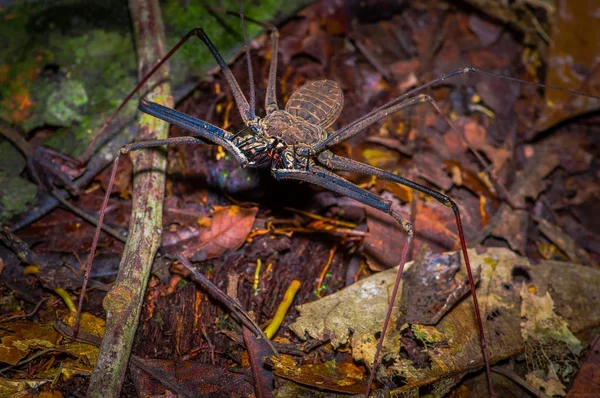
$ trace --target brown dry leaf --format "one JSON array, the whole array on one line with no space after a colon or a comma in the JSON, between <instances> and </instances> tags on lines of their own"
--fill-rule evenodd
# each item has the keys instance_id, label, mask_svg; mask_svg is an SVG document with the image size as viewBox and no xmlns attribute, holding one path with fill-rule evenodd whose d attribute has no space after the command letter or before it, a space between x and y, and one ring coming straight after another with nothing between
<instances>
[{"instance_id":1,"label":"brown dry leaf","mask_svg":"<svg viewBox=\"0 0 600 398\"><path fill-rule=\"evenodd\" d=\"M297 364L290 355L282 355L280 359L273 357L270 358L274 365L274 371L277 376L291 380L300 384L345 394L364 394L366 390L363 371L353 364L349 356L339 363L334 360L322 363L312 364Z\"/></svg>"},{"instance_id":2,"label":"brown dry leaf","mask_svg":"<svg viewBox=\"0 0 600 398\"><path fill-rule=\"evenodd\" d=\"M573 334L569 329L567 322L560 316L555 313L554 308L554 303L548 290L541 296L531 293L526 285L522 283L520 294L522 299L521 308L521 315L524 320L521 325L522 329L522 335L525 340L535 340L537 341L550 340L561 343L567 346L571 352L578 354L582 351L581 343Z\"/></svg>"},{"instance_id":3,"label":"brown dry leaf","mask_svg":"<svg viewBox=\"0 0 600 398\"><path fill-rule=\"evenodd\" d=\"M502 30L499 26L492 23L479 17L475 13L469 17L468 22L469 28L477 37L482 47L486 47L492 45L498 38L502 32Z\"/></svg>"},{"instance_id":4,"label":"brown dry leaf","mask_svg":"<svg viewBox=\"0 0 600 398\"><path fill-rule=\"evenodd\" d=\"M406 240L406 233L403 231L394 218L382 212L369 207L365 207L367 215L367 226L369 232L364 241L365 251L368 263L371 268L375 270L383 270L397 265L400 258L402 249Z\"/></svg>"},{"instance_id":5,"label":"brown dry leaf","mask_svg":"<svg viewBox=\"0 0 600 398\"><path fill-rule=\"evenodd\" d=\"M494 216L493 220L485 228L485 236L493 236L497 238L504 239L509 244L510 248L521 254L525 254L527 241L527 229L529 217L529 212L525 210L517 210L511 209L509 205L503 204Z\"/></svg>"},{"instance_id":6,"label":"brown dry leaf","mask_svg":"<svg viewBox=\"0 0 600 398\"><path fill-rule=\"evenodd\" d=\"M591 266L597 266L597 264L591 256L582 248L578 245L576 241L567 234L561 228L538 216L533 216L533 218L538 224L540 231L562 251L566 254L571 261L584 264Z\"/></svg>"},{"instance_id":7,"label":"brown dry leaf","mask_svg":"<svg viewBox=\"0 0 600 398\"><path fill-rule=\"evenodd\" d=\"M31 389L35 389L40 387L46 383L51 381L51 379L42 380L40 379L29 379L13 380L5 378L0 378L0 397L4 398L5 397L18 398L23 397L30 396L29 391Z\"/></svg>"},{"instance_id":8,"label":"brown dry leaf","mask_svg":"<svg viewBox=\"0 0 600 398\"><path fill-rule=\"evenodd\" d=\"M486 137L487 132L484 127L469 118L464 117L460 117L455 123L458 129L463 128L465 137L475 149L480 150L492 161L493 169L497 171L501 170L506 162L510 158L511 152L504 148L498 148L488 143Z\"/></svg>"},{"instance_id":9,"label":"brown dry leaf","mask_svg":"<svg viewBox=\"0 0 600 398\"><path fill-rule=\"evenodd\" d=\"M378 210L369 207L365 207L367 215L367 224L369 233L365 239L365 250L369 266L375 270L387 269L398 265L402 249L407 237L406 232L401 228L393 217ZM418 250L424 241L432 247L446 250L455 247L458 241L458 237L454 230L455 226L452 212L435 202L425 202L418 200L416 206L416 235L415 248ZM406 211L399 211L404 217L410 218ZM402 206L401 210L409 209L410 205Z\"/></svg>"},{"instance_id":10,"label":"brown dry leaf","mask_svg":"<svg viewBox=\"0 0 600 398\"><path fill-rule=\"evenodd\" d=\"M439 255L434 254L425 246L420 252L411 270L403 275L405 288L402 292L400 308L402 314L399 319L401 324L407 322L413 324L432 325L437 324L442 317L461 299L470 292L467 275L456 275L460 268L460 256L458 252ZM473 269L475 283L479 282L481 268Z\"/></svg>"},{"instance_id":11,"label":"brown dry leaf","mask_svg":"<svg viewBox=\"0 0 600 398\"><path fill-rule=\"evenodd\" d=\"M98 348L90 344L78 343L69 343L59 346L60 334L50 325L45 325L29 322L18 322L4 325L6 329L3 333L2 342L0 346L0 355L4 356L0 361L6 362L13 365L17 363L34 349L56 349L70 354L76 359L67 359L60 361L60 367L56 366L35 374L36 379L53 380L62 374L67 380L75 375L90 375L98 355ZM81 317L80 332L90 334L99 338L103 337L105 321L88 313L83 313ZM65 318L65 322L73 324L75 313L69 313Z\"/></svg>"},{"instance_id":12,"label":"brown dry leaf","mask_svg":"<svg viewBox=\"0 0 600 398\"><path fill-rule=\"evenodd\" d=\"M62 398L63 396L61 392L57 390L53 390L49 391L41 391L39 395L35 395L36 397L41 398ZM32 394L31 397L34 397Z\"/></svg>"},{"instance_id":13,"label":"brown dry leaf","mask_svg":"<svg viewBox=\"0 0 600 398\"><path fill-rule=\"evenodd\" d=\"M68 380L77 375L83 376L87 376L91 375L96 359L90 363L84 363L80 359L80 355L74 359L68 358L60 361L60 366L56 366L41 372L37 372L35 375L36 378L43 379L55 380L61 375L65 380ZM80 349L68 351L74 355L76 355L82 351L90 352L95 349L95 356L97 359L98 352L98 348L91 345L75 343L81 345Z\"/></svg>"},{"instance_id":14,"label":"brown dry leaf","mask_svg":"<svg viewBox=\"0 0 600 398\"><path fill-rule=\"evenodd\" d=\"M199 245L190 247L184 251L183 255L190 258L192 254L201 251L205 253L204 259L214 258L219 256L229 249L236 250L242 246L252 229L258 208L243 208L236 205L219 208L213 213L212 220L210 227L202 232Z\"/></svg>"},{"instance_id":15,"label":"brown dry leaf","mask_svg":"<svg viewBox=\"0 0 600 398\"><path fill-rule=\"evenodd\" d=\"M362 155L364 158L366 163L372 166L381 168L385 169L389 169L397 163L398 157L396 153L392 151L385 149L381 149L369 147L362 150Z\"/></svg>"},{"instance_id":16,"label":"brown dry leaf","mask_svg":"<svg viewBox=\"0 0 600 398\"><path fill-rule=\"evenodd\" d=\"M328 60L331 55L332 51L331 47L330 36L321 29L320 21L310 22L308 34L302 42L302 48L304 53L309 55L320 61L321 64L326 65L328 64Z\"/></svg>"},{"instance_id":17,"label":"brown dry leaf","mask_svg":"<svg viewBox=\"0 0 600 398\"><path fill-rule=\"evenodd\" d=\"M447 191L451 189L453 185L453 181L448 175L446 171L440 166L444 160L437 155L430 152L426 153L422 152L418 152L413 156L416 170L417 173L415 174L428 181L443 191Z\"/></svg>"},{"instance_id":18,"label":"brown dry leaf","mask_svg":"<svg viewBox=\"0 0 600 398\"><path fill-rule=\"evenodd\" d=\"M106 325L106 321L91 314L84 311L81 315L79 323L79 331L87 333L92 335L101 339L103 338ZM70 326L74 326L76 319L76 314L71 312L63 317L62 321L66 324Z\"/></svg>"},{"instance_id":19,"label":"brown dry leaf","mask_svg":"<svg viewBox=\"0 0 600 398\"><path fill-rule=\"evenodd\" d=\"M367 143L373 143L381 145L387 148L395 150L404 155L409 156L413 156L415 150L414 145L412 140L407 144L401 142L396 138L390 138L379 136L369 136L366 140ZM401 129L402 127L397 128Z\"/></svg>"},{"instance_id":20,"label":"brown dry leaf","mask_svg":"<svg viewBox=\"0 0 600 398\"><path fill-rule=\"evenodd\" d=\"M580 369L574 382L566 398L583 398L591 396L594 391L600 391L600 336L597 336L592 343L585 362Z\"/></svg>"},{"instance_id":21,"label":"brown dry leaf","mask_svg":"<svg viewBox=\"0 0 600 398\"><path fill-rule=\"evenodd\" d=\"M567 143L568 137L564 135L554 135L540 144L530 158L526 167L520 174L510 190L509 196L513 204L517 206L524 206L528 198L535 200L546 187L545 177L559 165L564 166L563 158L575 156ZM487 236L492 236L506 240L512 249L524 255L527 236L526 232L530 214L524 210L514 210L507 204L502 204L491 220L480 234L470 243L481 243Z\"/></svg>"},{"instance_id":22,"label":"brown dry leaf","mask_svg":"<svg viewBox=\"0 0 600 398\"><path fill-rule=\"evenodd\" d=\"M523 321L521 325L523 338L526 345L526 358L528 369L532 369L526 376L526 380L533 386L551 396L564 396L566 388L558 378L556 374L564 374L566 359L573 355L578 356L582 349L581 342L574 336L565 320L554 311L554 302L548 290L544 295L539 296L530 292L526 285L522 284L520 293L522 298L521 312Z\"/></svg>"},{"instance_id":23,"label":"brown dry leaf","mask_svg":"<svg viewBox=\"0 0 600 398\"><path fill-rule=\"evenodd\" d=\"M60 347L85 363L92 366L95 364L98 357L99 349L91 344L79 343L69 343ZM89 369L90 374L92 369L92 368Z\"/></svg>"},{"instance_id":24,"label":"brown dry leaf","mask_svg":"<svg viewBox=\"0 0 600 398\"><path fill-rule=\"evenodd\" d=\"M254 383L255 396L269 398L273 398L273 388L274 380L272 371L264 366L265 361L273 352L264 339L255 336L253 332L248 328L244 326L242 330L242 334ZM237 283L231 283L227 286L237 286ZM254 318L254 314L251 310L249 316Z\"/></svg>"},{"instance_id":25,"label":"brown dry leaf","mask_svg":"<svg viewBox=\"0 0 600 398\"><path fill-rule=\"evenodd\" d=\"M497 197L488 187L488 183L482 179L482 176L471 169L463 167L460 162L450 161L445 161L444 166L449 170L453 171L453 180L455 185L459 186L463 186L470 190L478 196L484 196L496 202L498 201Z\"/></svg>"},{"instance_id":26,"label":"brown dry leaf","mask_svg":"<svg viewBox=\"0 0 600 398\"><path fill-rule=\"evenodd\" d=\"M459 239L457 234L455 220L452 211L448 208L443 206L436 201L420 201L417 202L416 208L415 233L417 237L426 240L431 243L446 250L456 247L458 245ZM466 214L468 212L462 211L462 214Z\"/></svg>"},{"instance_id":27,"label":"brown dry leaf","mask_svg":"<svg viewBox=\"0 0 600 398\"><path fill-rule=\"evenodd\" d=\"M551 50L548 59L548 73L546 83L595 95L600 95L600 71L597 56L600 52L600 41L591 39L600 36L600 15L597 11L597 0L560 0L557 5L551 39ZM600 101L587 97L573 95L555 90L546 90L546 100L544 109L537 123L536 131L544 131L560 122L577 115L597 109L600 105Z\"/></svg>"},{"instance_id":28,"label":"brown dry leaf","mask_svg":"<svg viewBox=\"0 0 600 398\"><path fill-rule=\"evenodd\" d=\"M2 338L0 346L0 362L5 362L12 365L16 364L32 350L37 349L45 349L54 348L59 340L60 336L51 325L43 325L31 322L23 321L4 324L0 334Z\"/></svg>"},{"instance_id":29,"label":"brown dry leaf","mask_svg":"<svg viewBox=\"0 0 600 398\"><path fill-rule=\"evenodd\" d=\"M223 367L188 361L175 361L169 360L140 358L136 363L143 366L143 370L137 365L131 367L133 380L141 396L162 396L166 393L163 386L177 385L179 393L186 396L202 397L215 396L246 397L253 393L252 387L243 374L234 373ZM158 384L152 377L163 384Z\"/></svg>"},{"instance_id":30,"label":"brown dry leaf","mask_svg":"<svg viewBox=\"0 0 600 398\"><path fill-rule=\"evenodd\" d=\"M550 292L557 313L562 315L573 334L600 324L600 297L597 293L597 287L600 283L600 271L572 263L546 261L532 266L527 259L516 255L508 249L495 248L479 251L472 249L468 251L473 267L482 266L481 279L477 289L489 340L488 347L492 363L524 351L526 347L521 330L521 311L520 280L514 279L514 275L525 273L540 296ZM363 280L339 292L312 303L296 307L301 315L290 329L303 338L307 335L319 339L330 339L334 347L349 343L355 360L361 361L370 366L373 362L377 340L375 336L381 329L397 270L390 269ZM383 353L389 365L386 370L387 376L401 375L408 384L392 392L397 393L408 390L482 367L483 359L479 343L479 336L474 318L472 300L465 299L455 306L435 327L447 345L428 350L431 367L417 368L409 361L400 357L400 335L394 327L388 331ZM407 263L408 270L413 263Z\"/></svg>"},{"instance_id":31,"label":"brown dry leaf","mask_svg":"<svg viewBox=\"0 0 600 398\"><path fill-rule=\"evenodd\" d=\"M545 393L545 395L550 397L557 396L565 396L565 387L554 375L550 375L546 378L542 378L532 373L528 373L525 378L526 382L531 386L538 389L541 392Z\"/></svg>"}]
</instances>

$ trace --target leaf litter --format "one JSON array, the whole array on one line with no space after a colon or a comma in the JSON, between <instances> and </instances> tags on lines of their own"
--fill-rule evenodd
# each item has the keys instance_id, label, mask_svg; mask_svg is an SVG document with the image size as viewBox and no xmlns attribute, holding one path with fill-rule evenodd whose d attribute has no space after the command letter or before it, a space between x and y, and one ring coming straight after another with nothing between
<instances>
[{"instance_id":1,"label":"leaf litter","mask_svg":"<svg viewBox=\"0 0 600 398\"><path fill-rule=\"evenodd\" d=\"M525 257L518 257L506 249L471 252L482 270L478 290L492 335L489 344L494 361L525 353L529 382L561 394L577 370L575 354L563 350L573 346L568 333L587 341L579 335L598 324L596 276L594 268L542 260L541 246L551 247L551 256L594 265L600 257L597 228L591 215L597 214L597 142L594 116L541 136L533 121L539 108L568 104L560 120L595 108L591 102L576 107L570 99L547 99L556 93L545 89L545 103L536 89L519 88L474 76L450 80L429 92L492 165L489 172L510 190L511 209L501 191L480 188L489 184L477 172L482 167L445 121L425 106L397 114L337 149L340 154L379 165L448 192L459 204L470 244L508 246ZM377 213L347 200L303 186L273 184L266 175L240 173L233 160L208 147L169 148L170 176L165 223L165 252L196 257L202 272L223 289L229 273L239 274L238 297L244 308L255 311L258 323L268 322L292 279L303 280L296 304L315 301L314 286L332 246L339 245L325 280L328 293L370 273L363 262L352 275L345 274L349 257L354 258L364 242L369 267L382 269L397 265L395 251L406 237ZM534 65L544 56L544 44L532 45L539 37L527 30L525 46L480 14L482 8L466 13L435 1L401 11L389 5L360 11L332 6L333 2L323 1L301 11L298 17L281 27L280 87L284 99L306 81L327 76L341 83L348 101L338 127L398 94L415 80L424 81L468 64L531 80L541 79ZM151 358L166 358L162 370L192 366L189 374L206 372L217 392L238 381L229 368L245 365L238 341L226 336L236 335L236 326L222 309L196 288L176 276L151 282L134 353ZM387 270L348 287L343 300L333 294L313 303L312 336L304 360L284 354L281 370L275 362L275 375L320 390L326 384L331 391L361 392L360 376L370 364L390 291ZM404 391L433 382L435 394L442 395L467 372L480 368L482 363L470 300L450 287L465 285L461 270L447 285L458 304L437 304L433 307L452 307L435 326L397 324L389 329L384 361L389 366L377 376L392 389ZM407 216L416 219L415 256L425 244L438 253L454 249L457 241L449 210L390 184L347 175L352 181L367 186L395 202ZM92 230L64 212L57 212L19 233L42 257L55 252L83 252L88 248ZM240 125L236 112L227 113L232 98L221 75L210 75L177 109L219 125ZM366 236L365 241L351 239L311 226L304 216L283 208L309 209L321 216L352 221ZM550 333L531 334L525 300L545 302L545 315L562 331L558 337ZM552 80L550 69L548 82L593 93L597 68L587 62L572 67L588 87ZM129 204L124 198L112 197L109 221L124 228L128 222ZM90 209L99 209L100 189L83 196L77 204ZM268 51L262 47L252 53L262 77L266 75ZM287 315L292 319L302 313L294 325L309 321L310 306L304 304ZM232 67L243 88L247 86L244 62L235 62ZM258 296L253 289L257 259L263 260ZM289 318L275 340L285 337L296 348L301 343L286 330ZM103 237L104 253L120 251L120 244ZM90 292L90 304L99 303L104 294ZM258 204L232 204L228 196ZM557 337L560 350L548 350ZM128 192L125 178L119 192ZM19 287L19 297L25 297L26 289ZM186 381L177 378L166 387ZM485 225L482 213L492 217ZM211 376L205 364L217 372ZM173 127L172 136L183 132ZM330 344L315 342L317 336ZM290 387L282 381L281 392ZM510 61L526 59L523 65ZM367 301L354 303L357 296Z\"/></svg>"},{"instance_id":2,"label":"leaf litter","mask_svg":"<svg viewBox=\"0 0 600 398\"><path fill-rule=\"evenodd\" d=\"M506 249L488 248L481 252L471 249L469 254L474 264L481 264L481 280L477 288L488 332L490 354L493 362L532 350L534 346L545 347L565 346L568 350L563 355L570 353L577 355L581 350L581 343L572 335L600 323L600 296L589 296L575 303L563 294L553 295L547 291L540 297L538 293L562 280L561 289L581 288L582 293L594 291L600 280L600 271L572 263L544 262L533 265L526 258L518 256ZM389 269L357 283L339 292L314 302L297 306L300 315L290 327L300 338L310 337L330 342L334 347L349 345L354 359L368 365L372 363L377 341L373 337L380 331L395 276L395 269ZM419 369L401 355L401 332L392 327L384 345L384 360L388 363L385 378L401 377L406 384L392 392L397 393L410 390L430 383L441 382L450 375L461 375L483 365L476 326L472 316L473 308L471 300L463 300L449 311L435 327L417 326L421 336L435 335L437 339L424 343L432 366ZM528 284L514 280L515 269L529 269L531 279ZM572 323L556 314L571 314L578 320ZM563 268L570 269L569 279L557 271ZM410 271L415 264L411 263L406 265ZM538 294L529 293L534 287Z\"/></svg>"}]
</instances>

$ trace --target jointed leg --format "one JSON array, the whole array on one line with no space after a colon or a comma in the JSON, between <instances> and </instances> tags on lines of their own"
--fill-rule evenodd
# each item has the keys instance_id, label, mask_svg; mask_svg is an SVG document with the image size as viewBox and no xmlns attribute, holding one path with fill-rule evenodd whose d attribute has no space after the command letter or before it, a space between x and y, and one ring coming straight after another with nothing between
<instances>
[{"instance_id":1,"label":"jointed leg","mask_svg":"<svg viewBox=\"0 0 600 398\"><path fill-rule=\"evenodd\" d=\"M284 169L272 169L272 173L275 178L279 180L286 179L292 179L304 181L323 187L351 198L393 216L407 233L412 236L413 232L412 224L398 213L391 209L392 202L383 199L379 196L361 188L339 176L319 166L312 166L310 170Z\"/></svg>"},{"instance_id":2,"label":"jointed leg","mask_svg":"<svg viewBox=\"0 0 600 398\"><path fill-rule=\"evenodd\" d=\"M241 20L241 24L243 35L247 65L248 70L249 84L249 107L247 115L248 120L255 120L255 89L254 78L251 61L249 44L245 25L245 21L242 4L242 0L238 0L239 16ZM242 113L242 117L244 116L240 109L240 113ZM245 123L247 121L244 119Z\"/></svg>"},{"instance_id":3,"label":"jointed leg","mask_svg":"<svg viewBox=\"0 0 600 398\"><path fill-rule=\"evenodd\" d=\"M381 178L387 180L393 181L409 187L426 194L435 199L447 207L451 207L455 206L454 202L447 196L416 183L394 174L378 168L347 158L336 155L329 151L323 151L317 158L319 162L328 168L335 170L353 172Z\"/></svg>"},{"instance_id":4,"label":"jointed leg","mask_svg":"<svg viewBox=\"0 0 600 398\"><path fill-rule=\"evenodd\" d=\"M226 79L232 90L233 95L240 114L246 124L249 120L250 108L247 100L227 64L209 38L202 28L194 28L183 37L141 80L129 94L125 98L118 107L100 129L82 156L85 161L89 157L97 139L100 137L106 128L111 123L126 104L140 89L161 66L187 41L194 36L199 38L207 47L221 68Z\"/></svg>"},{"instance_id":5,"label":"jointed leg","mask_svg":"<svg viewBox=\"0 0 600 398\"><path fill-rule=\"evenodd\" d=\"M276 94L276 80L277 74L278 52L279 33L277 29L274 25L246 17L246 19L267 29L270 31L271 45L271 57L266 92L265 103L265 107L267 115L279 109L277 103Z\"/></svg>"},{"instance_id":6,"label":"jointed leg","mask_svg":"<svg viewBox=\"0 0 600 398\"><path fill-rule=\"evenodd\" d=\"M113 188L120 156L130 152L160 146L176 144L203 144L206 142L197 137L177 137L160 140L138 142L130 144L124 146L117 152L116 157L113 163L111 174L99 215L97 224L89 255L86 259L83 269L85 269L85 273L82 286L82 291L78 306L77 315L76 319L79 319L82 309L84 296L91 271L92 265L100 234L109 199ZM78 329L78 322L74 328Z\"/></svg>"},{"instance_id":7,"label":"jointed leg","mask_svg":"<svg viewBox=\"0 0 600 398\"><path fill-rule=\"evenodd\" d=\"M270 63L268 80L266 92L265 105L266 113L269 114L278 109L276 97L276 74L277 70L278 48L279 32L275 25L263 22L244 15L244 19L260 26L270 31L271 45L272 54ZM241 18L242 13L219 9L220 8L210 7L212 10Z\"/></svg>"},{"instance_id":8,"label":"jointed leg","mask_svg":"<svg viewBox=\"0 0 600 398\"><path fill-rule=\"evenodd\" d=\"M310 150L302 152L302 155L313 155L326 148L341 142L355 134L380 119L384 116L392 112L391 109L399 110L405 106L395 108L408 98L419 93L426 88L431 87L445 80L458 75L472 73L490 76L517 83L532 85L543 88L548 88L559 91L576 95L582 95L591 98L600 99L600 96L582 93L572 90L561 88L556 86L543 84L514 78L491 72L471 67L465 67L433 80L411 90L381 106L373 110L347 126L329 136L326 140L319 143Z\"/></svg>"},{"instance_id":9,"label":"jointed leg","mask_svg":"<svg viewBox=\"0 0 600 398\"><path fill-rule=\"evenodd\" d=\"M177 125L193 132L200 136L197 140L205 140L222 146L235 157L242 167L247 166L249 161L239 148L234 143L234 135L207 122L197 119L183 113L156 103L141 99L138 109L145 113L149 114L167 122Z\"/></svg>"},{"instance_id":10,"label":"jointed leg","mask_svg":"<svg viewBox=\"0 0 600 398\"><path fill-rule=\"evenodd\" d=\"M355 135L361 131L392 113L407 107L433 101L433 99L428 95L421 94L405 101L392 106L381 109L377 112L372 112L343 128L330 134L325 140L321 141L312 147L313 154L319 152L328 147L335 145L344 141ZM309 154L303 154L304 155L311 155Z\"/></svg>"},{"instance_id":11,"label":"jointed leg","mask_svg":"<svg viewBox=\"0 0 600 398\"><path fill-rule=\"evenodd\" d=\"M277 61L278 39L279 34L276 28L272 25L259 22L250 18L245 17L242 9L241 0L238 0L239 16L241 20L244 37L244 41L246 49L246 54L250 86L250 120L254 120L255 113L255 98L254 77L252 71L250 54L244 19L247 19L264 27L271 30L272 50L272 56L270 65L268 83L265 102L265 107L268 114L278 109L276 101L276 73Z\"/></svg>"},{"instance_id":12,"label":"jointed leg","mask_svg":"<svg viewBox=\"0 0 600 398\"><path fill-rule=\"evenodd\" d=\"M229 67L209 38L202 28L194 28L179 41L156 66L154 66L151 70L138 84L133 91L124 101L125 103L133 96L137 90L143 86L153 73L154 73L188 40L194 36L199 38L207 47L219 65L227 81L231 88L236 104L244 122L248 122L249 105L239 85ZM118 110L124 105L123 103Z\"/></svg>"},{"instance_id":13,"label":"jointed leg","mask_svg":"<svg viewBox=\"0 0 600 398\"><path fill-rule=\"evenodd\" d=\"M310 171L289 169L272 169L273 176L278 179L294 179L309 182L331 190L349 197L374 208L382 211L393 216L396 220L408 234L408 238L403 248L395 282L380 337L377 344L374 364L373 364L369 378L367 390L367 397L369 394L380 359L380 353L385 335L390 322L394 302L395 303L404 267L407 260L408 250L411 244L413 238L414 232L412 224L398 213L391 209L391 203L374 194L359 187L337 175L330 172L318 166L313 166Z\"/></svg>"},{"instance_id":14,"label":"jointed leg","mask_svg":"<svg viewBox=\"0 0 600 398\"><path fill-rule=\"evenodd\" d=\"M474 305L475 313L479 330L480 340L482 350L485 364L489 391L493 391L491 380L491 371L490 367L486 341L473 277L464 236L460 214L458 207L454 201L447 196L416 183L381 169L346 158L338 156L329 151L325 151L318 155L318 160L326 167L336 170L354 172L377 177L387 180L393 181L424 193L453 210L458 231L461 248L465 262L469 282ZM384 339L384 334L381 335L380 342ZM379 354L379 349L375 357L378 358Z\"/></svg>"}]
</instances>

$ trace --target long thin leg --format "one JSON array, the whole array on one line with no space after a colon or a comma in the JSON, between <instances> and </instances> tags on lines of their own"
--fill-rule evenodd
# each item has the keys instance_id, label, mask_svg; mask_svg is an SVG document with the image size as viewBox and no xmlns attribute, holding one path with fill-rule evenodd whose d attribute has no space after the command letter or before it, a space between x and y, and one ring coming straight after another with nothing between
<instances>
[{"instance_id":1,"label":"long thin leg","mask_svg":"<svg viewBox=\"0 0 600 398\"><path fill-rule=\"evenodd\" d=\"M388 107L381 109L377 112L372 112L368 115L359 119L358 120L343 128L330 134L325 140L321 141L312 147L313 154L318 153L325 148L335 145L344 141L392 113L407 107L428 102L433 102L433 98L428 95L421 94L402 102L398 103Z\"/></svg>"},{"instance_id":2,"label":"long thin leg","mask_svg":"<svg viewBox=\"0 0 600 398\"><path fill-rule=\"evenodd\" d=\"M126 104L140 89L161 66L187 41L194 36L199 38L207 47L221 68L226 79L232 90L233 95L240 114L245 123L252 119L249 118L250 112L250 107L247 100L227 64L209 38L202 28L194 28L183 37L140 81L130 93L125 98L118 107L100 129L88 147L83 155L83 159L87 159L90 155L95 143L102 134L106 128L111 123Z\"/></svg>"},{"instance_id":3,"label":"long thin leg","mask_svg":"<svg viewBox=\"0 0 600 398\"><path fill-rule=\"evenodd\" d=\"M246 167L250 162L247 158L233 141L235 136L227 131L219 128L207 122L195 118L175 110L156 103L141 99L138 109L143 112L168 122L179 126L198 134L200 138L222 146L235 157L242 167Z\"/></svg>"},{"instance_id":4,"label":"long thin leg","mask_svg":"<svg viewBox=\"0 0 600 398\"><path fill-rule=\"evenodd\" d=\"M111 174L104 199L99 214L95 232L90 251L84 264L85 274L83 280L76 318L79 321L81 315L85 293L89 278L92 269L92 265L100 235L106 210L111 192L114 184L120 156L133 151L165 145L180 144L194 144L205 143L197 137L175 137L162 140L149 141L145 141L129 144L124 146L119 150L113 163ZM75 335L78 332L79 324L77 320L74 326Z\"/></svg>"},{"instance_id":5,"label":"long thin leg","mask_svg":"<svg viewBox=\"0 0 600 398\"><path fill-rule=\"evenodd\" d=\"M339 176L319 166L311 166L310 170L286 169L280 169L272 168L272 174L277 180L286 179L292 179L304 181L323 187L351 198L393 216L407 232L412 236L413 232L412 224L397 212L391 209L392 202L383 199L379 196L359 187Z\"/></svg>"},{"instance_id":6,"label":"long thin leg","mask_svg":"<svg viewBox=\"0 0 600 398\"><path fill-rule=\"evenodd\" d=\"M396 300L397 295L404 268L408 254L408 250L412 242L414 232L412 224L398 213L391 209L391 203L372 193L361 188L329 171L318 166L313 166L310 171L289 169L272 169L272 172L276 179L294 179L308 182L318 185L354 199L360 202L391 215L408 233L408 238L403 248L395 282L380 337L377 344L375 357L375 361L372 367L368 383L366 396L368 397L371 387L379 362L380 353L385 335L390 322L393 306Z\"/></svg>"},{"instance_id":7,"label":"long thin leg","mask_svg":"<svg viewBox=\"0 0 600 398\"><path fill-rule=\"evenodd\" d=\"M360 131L369 125L380 119L379 117L370 123L364 124L367 119L371 120L372 117L392 108L406 99L422 91L426 88L433 86L451 77L463 74L474 73L490 76L521 84L526 84L538 87L550 89L581 96L581 95L600 100L600 96L582 93L572 90L561 88L556 86L523 80L506 76L500 74L471 67L465 67L460 69L426 83L409 91L398 97L375 109L338 131L332 134L325 140L319 143L307 150L302 151L301 155L313 155L326 148L341 142ZM350 129L353 133L347 133ZM339 134L342 138L337 138Z\"/></svg>"},{"instance_id":8,"label":"long thin leg","mask_svg":"<svg viewBox=\"0 0 600 398\"><path fill-rule=\"evenodd\" d=\"M267 85L265 103L265 107L267 115L279 109L277 104L276 95L276 77L277 73L278 51L278 47L279 33L277 29L271 24L271 44L272 48L271 53L271 60L270 64L268 80Z\"/></svg>"},{"instance_id":9,"label":"long thin leg","mask_svg":"<svg viewBox=\"0 0 600 398\"><path fill-rule=\"evenodd\" d=\"M346 158L338 156L329 151L325 151L318 155L318 160L326 167L336 170L355 172L396 182L426 194L432 197L445 206L449 207L453 210L457 227L463 256L465 261L470 288L474 304L475 313L479 331L481 348L483 354L489 391L493 391L490 366L486 340L472 272L466 246L460 213L458 207L454 201L447 196L416 183L381 169ZM376 360L378 360L379 354L379 349L376 354ZM384 340L384 334L381 335L380 341ZM388 311L392 311L390 306Z\"/></svg>"},{"instance_id":10,"label":"long thin leg","mask_svg":"<svg viewBox=\"0 0 600 398\"><path fill-rule=\"evenodd\" d=\"M260 26L266 29L270 32L271 44L271 51L272 55L271 58L266 92L265 105L266 113L269 114L279 109L277 104L276 95L276 77L278 57L278 47L279 33L277 27L272 24L263 22L244 15L244 19ZM212 7L210 8L213 10L240 18L241 14L230 11Z\"/></svg>"}]
</instances>

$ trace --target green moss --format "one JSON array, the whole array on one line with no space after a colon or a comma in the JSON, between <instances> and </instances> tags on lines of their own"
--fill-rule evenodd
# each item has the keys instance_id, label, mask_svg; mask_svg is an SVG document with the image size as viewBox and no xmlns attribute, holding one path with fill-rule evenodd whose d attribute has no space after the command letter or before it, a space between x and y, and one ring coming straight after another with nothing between
<instances>
[{"instance_id":1,"label":"green moss","mask_svg":"<svg viewBox=\"0 0 600 398\"><path fill-rule=\"evenodd\" d=\"M243 45L243 39L239 17L229 15L217 14L218 19L207 11L200 2L190 3L183 8L178 0L169 0L164 5L162 9L165 22L169 32L168 43L170 48L194 27L202 27L225 60L229 60ZM184 45L172 59L171 66L171 72L173 79L176 84L182 81L185 76L199 76L207 70L215 67L216 63L213 57L200 40L193 38L191 43ZM244 5L244 14L259 21L271 21L282 15L288 15L303 4L309 4L306 0L287 1L279 0L268 0L260 2L246 1ZM258 25L247 21L246 26L250 39L265 30ZM234 11L238 9L237 0L222 0L217 6L222 9Z\"/></svg>"},{"instance_id":2,"label":"green moss","mask_svg":"<svg viewBox=\"0 0 600 398\"><path fill-rule=\"evenodd\" d=\"M17 0L1 11L0 35L3 39L0 51L0 117L20 127L27 132L47 125L60 128L43 143L73 157L82 153L95 134L137 82L136 58L127 3L119 0L77 0L69 2L36 2ZM243 42L238 17L222 15L218 17L225 22L225 27L198 3L166 0L162 6L163 19L166 27L169 48L194 27L203 27L226 60L242 47ZM170 62L172 83L176 89L181 82L199 81L204 72L217 66L215 60L198 39L193 38L190 43L183 46ZM272 21L276 15L286 15L308 1L265 0L260 2L246 1L245 8L247 15L259 20ZM17 188L22 167L2 167L4 177L19 194L25 194L24 199L30 203L33 190L29 184ZM132 99L119 115L123 121L136 113L137 99ZM13 214L23 207L11 198L2 205ZM218 6L230 10L237 10L236 0L223 0ZM264 29L248 22L248 36L252 37ZM0 159L9 158L4 150L12 151L11 145L0 146Z\"/></svg>"},{"instance_id":3,"label":"green moss","mask_svg":"<svg viewBox=\"0 0 600 398\"><path fill-rule=\"evenodd\" d=\"M29 182L18 177L10 176L5 172L0 170L0 221L6 221L18 214L26 210L28 205L32 203L35 199L37 190L37 186Z\"/></svg>"}]
</instances>

